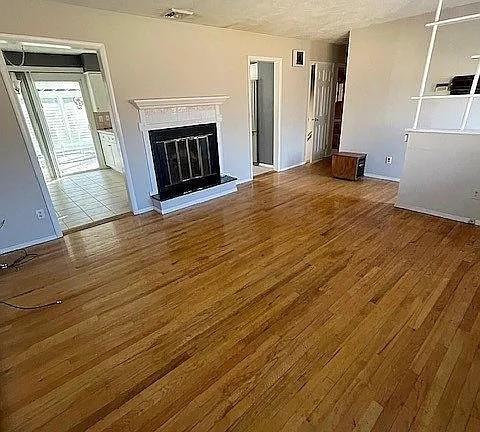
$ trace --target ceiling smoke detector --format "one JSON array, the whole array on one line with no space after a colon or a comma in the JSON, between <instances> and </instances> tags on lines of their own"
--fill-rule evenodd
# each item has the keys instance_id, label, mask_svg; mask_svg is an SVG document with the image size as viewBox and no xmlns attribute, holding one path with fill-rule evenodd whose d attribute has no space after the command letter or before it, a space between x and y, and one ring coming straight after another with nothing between
<instances>
[{"instance_id":1,"label":"ceiling smoke detector","mask_svg":"<svg viewBox=\"0 0 480 432\"><path fill-rule=\"evenodd\" d=\"M194 15L194 11L174 8L170 8L164 15L165 18L172 19L180 19L192 16Z\"/></svg>"}]
</instances>

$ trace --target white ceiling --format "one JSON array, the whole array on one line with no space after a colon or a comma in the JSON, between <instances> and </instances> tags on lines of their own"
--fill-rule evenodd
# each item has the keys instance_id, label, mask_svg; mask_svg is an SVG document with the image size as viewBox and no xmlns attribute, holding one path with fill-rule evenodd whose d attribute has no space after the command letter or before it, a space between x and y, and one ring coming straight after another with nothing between
<instances>
[{"instance_id":1,"label":"white ceiling","mask_svg":"<svg viewBox=\"0 0 480 432\"><path fill-rule=\"evenodd\" d=\"M438 0L55 0L60 2L163 19L163 15L169 7L195 10L195 16L182 20L184 21L224 28L230 28L268 34L311 39L339 40L345 37L349 30L367 26L371 24L385 22L433 11L436 7ZM446 6L455 6L470 3L474 0L445 0Z\"/></svg>"}]
</instances>

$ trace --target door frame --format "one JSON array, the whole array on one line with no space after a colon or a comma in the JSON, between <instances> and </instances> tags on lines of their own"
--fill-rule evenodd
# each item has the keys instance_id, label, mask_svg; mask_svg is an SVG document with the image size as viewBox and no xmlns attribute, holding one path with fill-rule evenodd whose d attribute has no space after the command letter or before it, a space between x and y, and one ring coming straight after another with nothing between
<instances>
[{"instance_id":1,"label":"door frame","mask_svg":"<svg viewBox=\"0 0 480 432\"><path fill-rule=\"evenodd\" d=\"M45 136L45 129L40 125L41 119L37 116L37 111L34 107L35 103L31 89L31 81L29 76L25 72L24 76L24 80L20 81L20 91L26 107L27 114L29 118L37 141L40 147L40 151L46 160L46 167L49 172L49 177L55 180L58 176L58 171L55 165L55 158L50 153L49 146L47 142L48 137Z\"/></svg>"},{"instance_id":2,"label":"door frame","mask_svg":"<svg viewBox=\"0 0 480 432\"><path fill-rule=\"evenodd\" d=\"M335 110L336 96L338 89L338 73L340 68L343 67L345 68L345 79L343 95L343 100L342 123L343 128L343 115L345 107L346 82L347 64L344 62L336 62L334 65L335 89L335 96L333 100L333 114L331 120L331 124L330 143L332 145L333 136L333 132L335 116ZM331 156L333 152L330 144L330 156ZM342 129L341 127L340 136L340 140L342 133ZM340 142L339 147L338 151L340 151Z\"/></svg>"},{"instance_id":3,"label":"door frame","mask_svg":"<svg viewBox=\"0 0 480 432\"><path fill-rule=\"evenodd\" d=\"M55 180L61 177L57 159L54 153L50 133L41 104L40 100L30 73L25 71L24 75L25 79L24 84L26 93L24 97L27 96L28 102L26 101L28 111L30 116L30 120L34 126L39 132L42 139L45 152L48 153L48 164L52 164L48 168L55 174L51 177Z\"/></svg>"},{"instance_id":4,"label":"door frame","mask_svg":"<svg viewBox=\"0 0 480 432\"><path fill-rule=\"evenodd\" d=\"M306 107L305 137L304 153L304 157L303 159L305 163L312 163L313 152L313 148L314 132L315 126L313 126L312 133L312 146L308 150L308 139L310 118L309 117L309 112L311 97L310 91L312 84L312 77L311 70L314 65L316 66L318 62L314 61L308 61L308 77L309 75L308 83L308 87ZM316 84L317 68L315 67L315 73L313 77L313 82L314 86L313 91L313 116L315 112L315 107L317 87Z\"/></svg>"},{"instance_id":5,"label":"door frame","mask_svg":"<svg viewBox=\"0 0 480 432\"><path fill-rule=\"evenodd\" d=\"M308 111L310 100L310 90L307 97L307 106L306 129L305 137L304 156L304 161L310 163L316 163L322 159L313 160L313 151L314 147L313 144L315 140L315 123L313 127L312 145L310 148L310 152L307 151L308 131L309 118L308 117L309 112ZM312 77L310 72L313 65L332 65L334 74L336 77L337 69L337 62L317 61L309 61L309 89L310 89ZM318 66L315 69L315 74L313 78L314 82L313 103L314 103L313 110L315 116L316 111L318 88L317 84L318 70ZM327 142L330 142L332 131L333 122L332 111L330 113L330 117L328 120L328 137ZM331 110L333 110L334 104L334 97L332 96L331 106Z\"/></svg>"},{"instance_id":6,"label":"door frame","mask_svg":"<svg viewBox=\"0 0 480 432\"><path fill-rule=\"evenodd\" d=\"M283 83L282 79L283 63L283 58L279 57L249 56L248 55L246 68L248 105L248 115L249 135L248 139L249 147L250 175L250 180L253 180L253 149L251 111L251 101L252 95L250 81L250 63L255 62L269 62L274 64L274 105L273 109L274 113L273 153L273 167L274 171L280 171L281 139L281 118L282 96L282 89Z\"/></svg>"},{"instance_id":7,"label":"door frame","mask_svg":"<svg viewBox=\"0 0 480 432\"><path fill-rule=\"evenodd\" d=\"M125 142L115 98L115 97L105 45L102 43L79 41L64 39L0 33L0 39L15 42L21 41L28 42L52 44L61 44L70 46L75 49L93 52L97 54L100 64L100 68L106 84L111 111L112 128L118 140L124 165L124 173L128 197L131 209L134 214L140 213L133 184L129 161L127 157ZM16 117L33 171L40 188L47 210L49 216L57 238L63 237L63 233L57 216L39 163L34 149L33 144L10 78L7 65L3 56L4 55L0 55L0 73Z\"/></svg>"}]
</instances>

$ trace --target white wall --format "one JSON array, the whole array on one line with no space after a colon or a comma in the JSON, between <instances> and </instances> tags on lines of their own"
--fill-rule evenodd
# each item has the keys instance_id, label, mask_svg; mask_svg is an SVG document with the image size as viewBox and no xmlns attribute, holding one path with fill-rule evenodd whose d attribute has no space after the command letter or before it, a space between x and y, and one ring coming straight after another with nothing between
<instances>
[{"instance_id":1,"label":"white wall","mask_svg":"<svg viewBox=\"0 0 480 432\"><path fill-rule=\"evenodd\" d=\"M433 20L431 14L368 27L352 31L350 39L344 115L340 150L368 152L366 172L396 178L402 177L406 145L404 141L405 129L412 127L416 106L409 98L418 94L431 32L425 28L425 23ZM429 80L429 89L437 82L461 73L473 73L466 54L478 51L480 33L478 21L455 27L451 33L446 34L451 28L444 27L439 30L439 40L432 65L432 76ZM480 2L464 7L448 10L445 15L452 16L480 12ZM393 156L392 166L385 164L385 156ZM442 121L445 125L452 116L445 116ZM426 115L424 126L428 126L428 118L434 117Z\"/></svg>"},{"instance_id":2,"label":"white wall","mask_svg":"<svg viewBox=\"0 0 480 432\"><path fill-rule=\"evenodd\" d=\"M412 133L410 137L406 154L405 171L401 181L397 202L397 206L414 210L436 214L451 218L467 221L471 219L480 220L480 200L472 199L473 192L480 189L480 136L465 135Z\"/></svg>"},{"instance_id":3,"label":"white wall","mask_svg":"<svg viewBox=\"0 0 480 432\"><path fill-rule=\"evenodd\" d=\"M224 122L224 164L226 172L243 180L250 177L249 149L247 56L283 57L283 94L280 167L284 168L303 162L308 78L308 68L291 68L291 53L293 49L306 49L308 58L319 60L331 60L337 53L337 47L324 43L261 35L252 33L179 23L104 11L41 0L0 0L0 33L21 34L105 43L116 99L126 144L126 149L139 208L149 207L149 180L142 141L137 125L137 111L128 101L139 98L217 95L228 95L231 99L223 106ZM15 165L27 165L23 143L18 135L11 139L9 153L0 159L0 171L4 172L4 166L11 166L10 183L14 186L3 192L0 213L9 213L9 237L0 237L0 248L15 245L24 237L32 239L42 237L46 232L36 229L31 214L41 196L30 172L16 170ZM0 102L8 129L16 127L6 95L0 92ZM23 199L21 187L16 188L20 176L25 176L35 198ZM21 225L10 219L25 211L26 222ZM23 236L19 233L27 224L32 228Z\"/></svg>"},{"instance_id":4,"label":"white wall","mask_svg":"<svg viewBox=\"0 0 480 432\"><path fill-rule=\"evenodd\" d=\"M347 55L347 44L335 44L327 43L323 41L312 41L309 58L310 60L325 61L331 61L337 63L346 63Z\"/></svg>"},{"instance_id":5,"label":"white wall","mask_svg":"<svg viewBox=\"0 0 480 432\"><path fill-rule=\"evenodd\" d=\"M52 223L49 217L40 220L35 217L35 210L47 208L25 147L23 143L20 130L11 105L9 101L4 83L0 78L0 224L5 218L5 224L0 230L0 254L11 245L18 245L38 241L55 235Z\"/></svg>"}]
</instances>

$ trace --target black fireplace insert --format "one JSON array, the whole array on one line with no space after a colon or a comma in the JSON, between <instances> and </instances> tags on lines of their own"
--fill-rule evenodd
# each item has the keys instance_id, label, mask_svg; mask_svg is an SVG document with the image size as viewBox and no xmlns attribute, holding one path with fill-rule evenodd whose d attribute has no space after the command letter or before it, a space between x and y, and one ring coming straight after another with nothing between
<instances>
[{"instance_id":1,"label":"black fireplace insert","mask_svg":"<svg viewBox=\"0 0 480 432\"><path fill-rule=\"evenodd\" d=\"M158 198L163 201L197 190L221 184L216 123L205 124L149 131L149 135L158 189Z\"/></svg>"}]
</instances>

